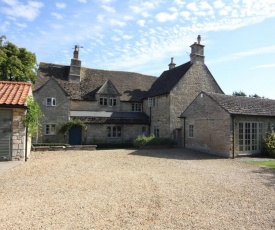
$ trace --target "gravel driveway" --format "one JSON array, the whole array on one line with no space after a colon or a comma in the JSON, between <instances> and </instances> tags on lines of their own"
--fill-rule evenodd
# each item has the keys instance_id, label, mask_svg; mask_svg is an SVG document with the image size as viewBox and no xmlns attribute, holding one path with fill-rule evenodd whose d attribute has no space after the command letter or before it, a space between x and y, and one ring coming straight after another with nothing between
<instances>
[{"instance_id":1,"label":"gravel driveway","mask_svg":"<svg viewBox=\"0 0 275 230\"><path fill-rule=\"evenodd\" d=\"M247 164L237 159L221 159L189 150L170 149L166 150L117 150L79 151L33 152L30 160L26 163L18 165L0 175L0 229L251 229L275 229L275 171Z\"/></svg>"}]
</instances>

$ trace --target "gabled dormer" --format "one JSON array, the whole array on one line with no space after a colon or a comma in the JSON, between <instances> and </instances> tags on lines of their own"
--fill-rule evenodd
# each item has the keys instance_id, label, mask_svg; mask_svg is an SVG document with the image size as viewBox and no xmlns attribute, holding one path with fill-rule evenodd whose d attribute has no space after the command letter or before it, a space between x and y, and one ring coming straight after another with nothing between
<instances>
[{"instance_id":1,"label":"gabled dormer","mask_svg":"<svg viewBox=\"0 0 275 230\"><path fill-rule=\"evenodd\" d=\"M113 84L110 80L107 80L100 88L97 92L97 99L100 106L106 106L115 107L117 106L119 102L119 98L121 95Z\"/></svg>"}]
</instances>

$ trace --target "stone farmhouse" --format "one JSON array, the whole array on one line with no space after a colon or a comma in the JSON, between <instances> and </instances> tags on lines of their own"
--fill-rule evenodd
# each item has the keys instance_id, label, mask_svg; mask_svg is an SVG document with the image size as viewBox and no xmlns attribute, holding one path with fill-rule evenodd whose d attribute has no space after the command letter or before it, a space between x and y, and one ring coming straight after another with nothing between
<instances>
[{"instance_id":1,"label":"stone farmhouse","mask_svg":"<svg viewBox=\"0 0 275 230\"><path fill-rule=\"evenodd\" d=\"M169 137L174 139L179 147L189 147L228 157L237 156L244 149L249 152L244 143L252 141L253 132L250 137L246 133L246 123L247 119L251 121L251 128L257 122L257 128L262 127L262 134L266 131L268 120L264 125L260 125L259 121L237 116L233 109L228 112L227 108L222 109L224 114L218 114L219 109L212 111L213 107L208 107L207 103L216 105L221 109L223 105L217 105L221 102L215 101L211 95L216 95L215 98L233 98L225 95L204 62L204 47L201 43L201 37L199 35L196 42L191 45L190 61L177 67L172 57L168 70L164 71L158 78L131 72L101 70L82 67L79 58L79 47L76 46L70 66L47 63L40 63L38 74L34 89L34 96L45 116L41 118L42 128L39 133L38 142L67 142L72 145L85 144L92 144L102 142L132 142L137 136L142 134L149 135L153 134L158 137ZM59 131L64 123L76 119L84 122L88 128L73 126L66 137ZM198 124L200 119L206 119L205 116L213 117L209 120L212 130L203 123ZM237 136L243 124L243 140ZM251 110L251 114L238 114L251 116L260 115ZM228 117L226 123L222 123L220 116ZM221 138L220 133L227 139L222 143L217 137ZM257 137L258 142L257 151L260 147L260 132ZM210 120L215 118L217 122L212 124ZM233 97L237 103L241 98ZM253 105L253 98L247 98ZM200 113L195 112L201 107L202 109ZM244 102L239 106L245 106ZM275 115L269 114L269 118ZM233 124L239 127L233 128ZM253 146L250 151L254 152Z\"/></svg>"},{"instance_id":2,"label":"stone farmhouse","mask_svg":"<svg viewBox=\"0 0 275 230\"><path fill-rule=\"evenodd\" d=\"M27 97L32 96L31 83L22 82L0 81L0 161L4 160L26 160L30 153L31 145L31 139L28 135L27 129L24 126L22 122L24 120L27 110Z\"/></svg>"}]
</instances>

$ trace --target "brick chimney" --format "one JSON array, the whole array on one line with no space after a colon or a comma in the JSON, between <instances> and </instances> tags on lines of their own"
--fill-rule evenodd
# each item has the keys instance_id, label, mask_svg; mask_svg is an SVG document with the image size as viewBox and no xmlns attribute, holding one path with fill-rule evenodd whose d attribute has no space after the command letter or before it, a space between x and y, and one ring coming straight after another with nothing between
<instances>
[{"instance_id":1,"label":"brick chimney","mask_svg":"<svg viewBox=\"0 0 275 230\"><path fill-rule=\"evenodd\" d=\"M69 82L80 82L81 80L80 74L81 70L81 62L78 58L79 50L80 47L76 45L75 46L73 54L73 59L72 57L71 62L69 76Z\"/></svg>"},{"instance_id":2,"label":"brick chimney","mask_svg":"<svg viewBox=\"0 0 275 230\"><path fill-rule=\"evenodd\" d=\"M176 64L173 62L174 58L172 56L171 58L171 63L167 66L169 66L169 70L171 70L171 69L175 68Z\"/></svg>"},{"instance_id":3,"label":"brick chimney","mask_svg":"<svg viewBox=\"0 0 275 230\"><path fill-rule=\"evenodd\" d=\"M192 63L201 62L199 63L204 63L204 45L199 44L201 43L201 37L202 36L198 35L197 40L198 41L194 43L194 44L189 47L191 47L191 51L190 58Z\"/></svg>"}]
</instances>

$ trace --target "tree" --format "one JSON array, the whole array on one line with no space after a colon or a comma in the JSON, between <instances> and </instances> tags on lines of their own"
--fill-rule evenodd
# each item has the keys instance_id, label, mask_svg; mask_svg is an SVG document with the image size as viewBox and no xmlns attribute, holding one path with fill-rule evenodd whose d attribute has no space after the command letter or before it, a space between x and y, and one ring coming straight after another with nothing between
<instances>
[{"instance_id":1,"label":"tree","mask_svg":"<svg viewBox=\"0 0 275 230\"><path fill-rule=\"evenodd\" d=\"M234 91L232 95L235 96L248 96L242 91L238 91L240 92L235 91L235 93Z\"/></svg>"},{"instance_id":2,"label":"tree","mask_svg":"<svg viewBox=\"0 0 275 230\"><path fill-rule=\"evenodd\" d=\"M36 60L36 55L28 51L24 48L19 48L14 44L6 40L6 36L1 36L0 39L0 80L17 81L23 81L25 82L30 80L33 84L36 78L37 67Z\"/></svg>"}]
</instances>

